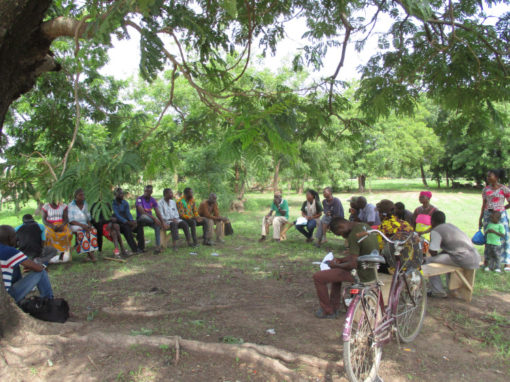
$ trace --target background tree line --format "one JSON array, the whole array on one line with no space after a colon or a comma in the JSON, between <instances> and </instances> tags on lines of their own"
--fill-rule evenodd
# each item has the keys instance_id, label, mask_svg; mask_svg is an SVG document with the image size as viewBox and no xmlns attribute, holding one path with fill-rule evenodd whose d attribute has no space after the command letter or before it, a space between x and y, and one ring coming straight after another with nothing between
<instances>
[{"instance_id":1,"label":"background tree line","mask_svg":"<svg viewBox=\"0 0 510 382\"><path fill-rule=\"evenodd\" d=\"M308 89L304 96L299 93L310 75L304 69L297 71L285 68L276 72L247 68L238 84L236 95L219 101L218 107L235 110L236 114L218 113L206 105L187 80L169 69L151 83L139 78L128 81L117 81L98 72L107 59L105 47L88 46L82 57L83 72L78 92L81 118L73 149L65 159L77 114L72 76L75 63L72 42L59 40L54 49L65 70L48 73L38 79L33 90L14 102L4 122L4 131L10 139L9 147L4 148L0 189L3 197L22 203L34 198L40 203L51 198L69 200L75 188L84 187L90 201L108 200L114 186L124 186L138 194L145 183L174 187L175 191L191 185L202 198L214 190L227 206L234 199L242 200L247 189L277 189L284 186L301 193L306 187L333 186L337 191L351 188L351 179L358 178L358 191L364 191L366 178L379 177L421 177L425 186L432 180L446 180L450 186L458 177L480 183L488 167L509 167L508 102L490 104L492 108L481 108L476 118L450 111L423 95L419 97L411 116L391 110L386 118L371 121L365 118L355 94L360 90L359 82L349 83L337 98L335 106L342 117L326 114L328 94L323 88ZM160 111L167 107L169 93L172 97L172 109L165 114Z\"/></svg>"}]
</instances>

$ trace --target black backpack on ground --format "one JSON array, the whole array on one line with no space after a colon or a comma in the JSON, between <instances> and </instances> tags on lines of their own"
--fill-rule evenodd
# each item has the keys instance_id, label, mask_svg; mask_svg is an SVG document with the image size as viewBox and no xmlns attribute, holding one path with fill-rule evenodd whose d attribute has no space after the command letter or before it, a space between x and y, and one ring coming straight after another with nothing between
<instances>
[{"instance_id":1,"label":"black backpack on ground","mask_svg":"<svg viewBox=\"0 0 510 382\"><path fill-rule=\"evenodd\" d=\"M69 305L64 299L60 298L50 299L37 296L33 296L23 300L19 304L20 308L25 312L38 319L46 321L64 323L69 317Z\"/></svg>"}]
</instances>

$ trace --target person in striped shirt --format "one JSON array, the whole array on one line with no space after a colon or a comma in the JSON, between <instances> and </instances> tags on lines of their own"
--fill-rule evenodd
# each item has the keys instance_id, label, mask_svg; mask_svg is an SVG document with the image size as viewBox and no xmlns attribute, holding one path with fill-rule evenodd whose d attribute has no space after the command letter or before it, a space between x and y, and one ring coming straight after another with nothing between
<instances>
[{"instance_id":1,"label":"person in striped shirt","mask_svg":"<svg viewBox=\"0 0 510 382\"><path fill-rule=\"evenodd\" d=\"M16 242L16 233L13 227L6 225L0 225L0 264L2 271L2 277L4 285L7 291L15 300L18 304L36 285L41 296L46 298L53 299L53 293L50 281L44 265L31 260L22 252L15 248ZM31 271L23 278L20 270L20 264L27 270Z\"/></svg>"}]
</instances>

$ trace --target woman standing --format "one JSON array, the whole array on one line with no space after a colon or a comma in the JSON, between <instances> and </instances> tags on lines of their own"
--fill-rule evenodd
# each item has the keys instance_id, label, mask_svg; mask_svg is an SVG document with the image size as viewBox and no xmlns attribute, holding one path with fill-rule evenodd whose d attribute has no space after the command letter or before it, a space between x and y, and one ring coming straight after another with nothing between
<instances>
[{"instance_id":1,"label":"woman standing","mask_svg":"<svg viewBox=\"0 0 510 382\"><path fill-rule=\"evenodd\" d=\"M68 216L68 208L65 204L52 201L52 202L44 204L42 208L42 220L46 228L45 234L46 238L45 245L55 248L60 254L59 260L64 262L72 260L70 253L72 234L68 224L69 223Z\"/></svg>"},{"instance_id":2,"label":"woman standing","mask_svg":"<svg viewBox=\"0 0 510 382\"><path fill-rule=\"evenodd\" d=\"M431 222L431 218L432 214L436 211L436 207L430 204L430 200L432 197L432 193L429 191L421 191L419 195L419 202L423 205L417 208L416 208L413 214L413 226L414 230L427 240L430 241L430 232L432 229Z\"/></svg>"},{"instance_id":3,"label":"woman standing","mask_svg":"<svg viewBox=\"0 0 510 382\"><path fill-rule=\"evenodd\" d=\"M502 254L502 262L505 266L504 270L510 272L510 245L509 223L506 209L510 208L510 204L505 204L506 201L510 201L510 188L499 183L502 174L500 170L489 170L487 176L487 186L483 189L482 196L483 201L479 221L479 227L485 229L489 221L490 215L492 211L498 211L501 213L500 222L505 227L505 237L502 241L502 245L503 249Z\"/></svg>"},{"instance_id":4,"label":"woman standing","mask_svg":"<svg viewBox=\"0 0 510 382\"><path fill-rule=\"evenodd\" d=\"M313 242L313 233L317 225L317 220L322 214L323 209L320 200L318 193L314 190L309 189L306 193L306 199L303 203L301 210L303 218L307 219L306 224L296 225L296 229L300 232L307 238L307 242Z\"/></svg>"},{"instance_id":5,"label":"woman standing","mask_svg":"<svg viewBox=\"0 0 510 382\"><path fill-rule=\"evenodd\" d=\"M91 224L91 217L88 204L85 200L85 196L82 189L75 190L75 192L73 201L69 205L69 218L71 229L76 235L76 251L78 254L87 253L89 259L94 262L97 261L93 253L98 250L97 231Z\"/></svg>"}]
</instances>

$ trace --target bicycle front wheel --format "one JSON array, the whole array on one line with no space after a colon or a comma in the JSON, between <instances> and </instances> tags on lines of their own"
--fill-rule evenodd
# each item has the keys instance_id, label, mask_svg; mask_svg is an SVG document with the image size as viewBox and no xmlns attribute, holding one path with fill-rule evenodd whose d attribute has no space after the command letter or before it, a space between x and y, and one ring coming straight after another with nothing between
<instances>
[{"instance_id":1,"label":"bicycle front wheel","mask_svg":"<svg viewBox=\"0 0 510 382\"><path fill-rule=\"evenodd\" d=\"M421 330L425 315L427 299L427 292L425 280L419 271L414 271L408 275L403 275L406 279L402 281L403 285L398 298L396 322L397 332L400 340L405 343L413 341Z\"/></svg>"},{"instance_id":2,"label":"bicycle front wheel","mask_svg":"<svg viewBox=\"0 0 510 382\"><path fill-rule=\"evenodd\" d=\"M343 351L344 365L349 382L366 382L373 381L376 377L381 357L381 348L377 344L373 334L377 320L379 308L376 296L372 293L367 293L358 301L353 309L353 318L349 339L343 343Z\"/></svg>"}]
</instances>

